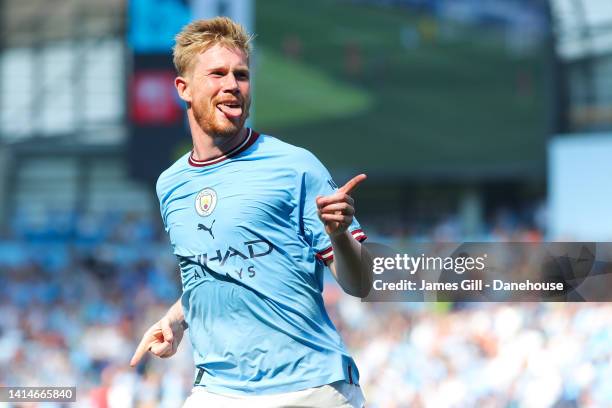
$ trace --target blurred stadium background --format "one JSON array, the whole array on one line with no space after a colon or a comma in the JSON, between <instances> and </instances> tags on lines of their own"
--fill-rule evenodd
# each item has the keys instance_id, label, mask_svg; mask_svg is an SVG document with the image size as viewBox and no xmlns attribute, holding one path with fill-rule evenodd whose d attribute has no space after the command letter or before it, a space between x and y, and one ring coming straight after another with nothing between
<instances>
[{"instance_id":1,"label":"blurred stadium background","mask_svg":"<svg viewBox=\"0 0 612 408\"><path fill-rule=\"evenodd\" d=\"M357 194L358 216L372 241L399 246L412 240L468 241L612 240L612 3L608 0L128 0L2 0L0 10L0 385L77 385L79 401L70 407L179 407L189 391L194 376L189 346L184 340L177 356L169 360L150 360L133 370L127 363L144 329L158 319L179 293L177 267L159 219L154 183L159 173L190 145L182 110L173 90L170 51L173 36L189 19L226 13L256 32L253 127L316 152L340 183L359 171L371 176ZM534 304L362 303L344 294L330 280L324 292L329 311L358 362L369 407L612 407L612 306L608 304ZM28 407L62 407L48 402Z\"/></svg>"}]
</instances>

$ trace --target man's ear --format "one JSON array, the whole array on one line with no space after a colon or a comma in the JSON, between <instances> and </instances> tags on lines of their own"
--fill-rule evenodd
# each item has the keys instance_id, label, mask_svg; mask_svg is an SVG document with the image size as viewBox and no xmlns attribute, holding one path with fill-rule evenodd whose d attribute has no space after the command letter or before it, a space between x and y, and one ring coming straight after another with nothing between
<instances>
[{"instance_id":1,"label":"man's ear","mask_svg":"<svg viewBox=\"0 0 612 408\"><path fill-rule=\"evenodd\" d=\"M179 97L184 101L191 104L192 99L191 90L189 86L188 79L180 76L175 78L175 86L177 90Z\"/></svg>"}]
</instances>

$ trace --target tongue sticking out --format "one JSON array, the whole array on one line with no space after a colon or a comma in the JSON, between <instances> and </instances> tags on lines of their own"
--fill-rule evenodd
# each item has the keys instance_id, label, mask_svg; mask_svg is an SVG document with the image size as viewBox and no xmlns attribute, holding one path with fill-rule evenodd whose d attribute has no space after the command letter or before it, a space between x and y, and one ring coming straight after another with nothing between
<instances>
[{"instance_id":1,"label":"tongue sticking out","mask_svg":"<svg viewBox=\"0 0 612 408\"><path fill-rule=\"evenodd\" d=\"M242 113L242 109L240 105L234 105L218 104L217 107L228 119L235 119L240 117Z\"/></svg>"}]
</instances>

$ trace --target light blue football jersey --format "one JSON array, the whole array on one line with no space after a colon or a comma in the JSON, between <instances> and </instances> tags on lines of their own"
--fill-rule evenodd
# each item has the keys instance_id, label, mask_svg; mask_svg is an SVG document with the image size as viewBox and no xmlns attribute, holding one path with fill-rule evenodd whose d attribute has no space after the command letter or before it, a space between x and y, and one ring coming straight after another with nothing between
<instances>
[{"instance_id":1,"label":"light blue football jersey","mask_svg":"<svg viewBox=\"0 0 612 408\"><path fill-rule=\"evenodd\" d=\"M220 394L269 394L295 391L343 380L358 384L359 372L325 309L322 294L325 263L333 259L331 243L317 214L316 197L333 194L337 187L326 169L312 153L267 135L260 135L249 129L247 138L238 146L218 159L201 162L187 154L162 173L156 185L162 216L174 252L179 259L183 292L182 302L198 374L195 383ZM355 219L349 230L360 241L367 238Z\"/></svg>"}]
</instances>

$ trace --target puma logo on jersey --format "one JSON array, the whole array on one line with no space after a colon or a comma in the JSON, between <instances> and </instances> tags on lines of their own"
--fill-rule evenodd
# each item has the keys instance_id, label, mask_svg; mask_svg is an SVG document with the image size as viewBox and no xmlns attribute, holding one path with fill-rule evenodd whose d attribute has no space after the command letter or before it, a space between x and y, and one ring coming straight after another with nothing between
<instances>
[{"instance_id":1,"label":"puma logo on jersey","mask_svg":"<svg viewBox=\"0 0 612 408\"><path fill-rule=\"evenodd\" d=\"M206 227L204 224L200 223L198 225L198 230L201 230L209 232L209 233L213 239L215 239L214 235L212 231L213 226L216 220L213 220L213 221L210 227Z\"/></svg>"}]
</instances>

